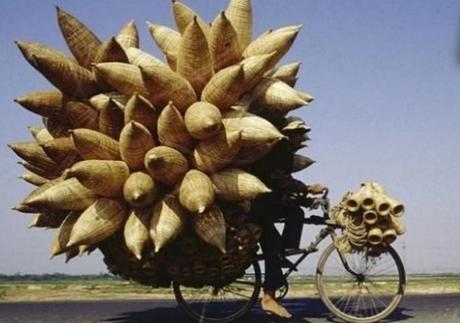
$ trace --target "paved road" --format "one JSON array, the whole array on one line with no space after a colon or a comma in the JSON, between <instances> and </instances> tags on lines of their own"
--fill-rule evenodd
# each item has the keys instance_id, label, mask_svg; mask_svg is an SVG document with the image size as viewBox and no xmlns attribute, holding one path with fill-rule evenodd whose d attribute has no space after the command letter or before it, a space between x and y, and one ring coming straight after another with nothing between
<instances>
[{"instance_id":1,"label":"paved road","mask_svg":"<svg viewBox=\"0 0 460 323\"><path fill-rule=\"evenodd\" d=\"M169 301L109 301L87 302L76 302L8 303L0 303L0 322L5 323L19 322L24 323L58 322L67 323L90 323L94 322L123 323L149 323L153 322L164 323L172 323L189 322L185 316L178 310L175 302ZM460 295L423 295L421 296L407 296L400 306L386 322L447 323L460 323ZM319 299L293 299L285 301L285 305L296 318L288 322L308 322L312 323L329 322L339 322L332 318ZM279 322L287 321L277 320L264 314L256 306L242 322L260 323Z\"/></svg>"}]
</instances>

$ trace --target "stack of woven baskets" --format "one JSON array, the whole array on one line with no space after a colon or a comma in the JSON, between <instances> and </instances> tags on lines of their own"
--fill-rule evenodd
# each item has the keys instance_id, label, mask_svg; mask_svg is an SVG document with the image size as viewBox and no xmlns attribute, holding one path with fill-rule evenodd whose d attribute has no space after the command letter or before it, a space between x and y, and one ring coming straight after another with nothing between
<instances>
[{"instance_id":1,"label":"stack of woven baskets","mask_svg":"<svg viewBox=\"0 0 460 323\"><path fill-rule=\"evenodd\" d=\"M51 250L52 256L66 254L68 259L96 248L101 249L111 272L152 285L166 284L172 279L191 284L212 280L230 279L241 274L250 263L256 251L261 229L247 223L251 201L272 190L251 172L251 165L268 154L276 143L282 140L290 140L295 167L292 171L299 171L312 163L310 159L294 152L304 146L309 128L301 119L286 116L288 112L309 104L313 99L309 94L294 89L299 62L275 67L292 45L301 27L290 26L267 32L252 40L252 16L250 0L231 0L227 9L218 14L212 24L205 23L192 9L175 0L172 5L178 31L162 25L148 24L151 36L165 56L165 62L139 49L139 36L135 25L131 20L117 35L102 42L79 20L58 8L57 15L60 28L74 59L40 43L20 41L17 45L28 62L57 89L30 93L15 100L19 105L43 117L44 128L29 128L36 140L11 145L12 150L23 159L22 165L29 171L21 178L38 187L16 206L17 211L37 214L31 226L58 229Z\"/></svg>"},{"instance_id":2,"label":"stack of woven baskets","mask_svg":"<svg viewBox=\"0 0 460 323\"><path fill-rule=\"evenodd\" d=\"M362 184L360 190L355 193L347 193L340 204L332 209L332 217L339 224L345 228L345 233L336 242L342 251L346 252L350 252L354 250L361 250L366 246L371 252L378 253L384 251L386 247L395 241L398 235L403 235L406 231L405 226L401 219L405 210L404 205L388 195L380 184L373 182L367 182Z\"/></svg>"}]
</instances>

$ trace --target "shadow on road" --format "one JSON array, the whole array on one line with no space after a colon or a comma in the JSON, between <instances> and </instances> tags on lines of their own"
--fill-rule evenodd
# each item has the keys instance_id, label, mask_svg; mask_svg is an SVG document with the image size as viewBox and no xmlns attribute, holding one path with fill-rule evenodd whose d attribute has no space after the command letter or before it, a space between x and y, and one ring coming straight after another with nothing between
<instances>
[{"instance_id":1,"label":"shadow on road","mask_svg":"<svg viewBox=\"0 0 460 323\"><path fill-rule=\"evenodd\" d=\"M268 315L261 311L258 305L253 308L247 315L237 322L266 323L288 322L293 323L299 322L306 323L311 322L311 320L338 323L342 321L333 316L324 305L320 299L288 299L282 302L294 317L288 320L278 318L274 316ZM115 317L104 320L105 322L120 323L145 323L158 322L167 323L190 322L192 321L176 307L158 307L152 309L141 311L121 313ZM384 322L388 323L393 322L401 322L413 317L408 314L412 310L402 307L398 307Z\"/></svg>"}]
</instances>

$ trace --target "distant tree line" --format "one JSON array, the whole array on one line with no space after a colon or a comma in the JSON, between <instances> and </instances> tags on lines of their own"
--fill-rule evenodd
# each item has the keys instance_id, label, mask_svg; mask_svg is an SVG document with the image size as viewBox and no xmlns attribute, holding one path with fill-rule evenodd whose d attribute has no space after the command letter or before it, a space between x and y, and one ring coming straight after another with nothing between
<instances>
[{"instance_id":1,"label":"distant tree line","mask_svg":"<svg viewBox=\"0 0 460 323\"><path fill-rule=\"evenodd\" d=\"M71 275L59 273L43 274L29 274L15 273L17 274L10 275L0 274L0 282L9 282L32 281L36 282L51 281L73 281L77 280L84 281L105 280L109 281L118 280L120 279L110 274L104 273L99 274L83 275Z\"/></svg>"}]
</instances>

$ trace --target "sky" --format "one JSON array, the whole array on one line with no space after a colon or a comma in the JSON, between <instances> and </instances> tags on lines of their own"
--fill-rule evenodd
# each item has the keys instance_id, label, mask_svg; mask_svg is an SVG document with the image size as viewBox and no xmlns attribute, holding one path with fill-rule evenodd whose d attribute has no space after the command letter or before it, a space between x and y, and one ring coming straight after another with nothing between
<instances>
[{"instance_id":1,"label":"sky","mask_svg":"<svg viewBox=\"0 0 460 323\"><path fill-rule=\"evenodd\" d=\"M454 0L434 1L422 0L352 1L330 0L315 1L305 0L253 0L254 20L254 35L287 25L302 24L302 29L289 53L283 59L283 63L302 61L297 88L311 93L317 100L309 107L297 110L292 114L303 117L312 127L310 147L302 151L318 162L295 176L308 183L320 182L330 187L331 202L335 205L348 190L356 190L363 181L377 181L383 184L389 194L404 202L407 211L403 219L409 231L394 244L405 263L408 272L460 272L460 187L460 3ZM47 0L35 1L0 1L0 63L1 69L0 92L0 196L0 274L57 272L77 274L106 272L100 252L64 263L62 257L52 260L48 259L53 230L26 229L31 217L11 210L33 187L17 178L24 171L16 163L18 159L6 144L32 140L26 126L40 126L40 118L12 102L15 97L35 90L50 89L51 85L25 61L14 44L14 40L39 41L69 54L57 25L54 5L58 5L84 22L103 40L117 33L132 17L141 33L141 48L161 58L160 53L148 35L145 21L174 26L169 0L132 1L86 0L75 1ZM210 22L228 3L222 0L184 1ZM314 256L302 265L302 273L312 274L318 258ZM318 227L304 229L303 242L311 241Z\"/></svg>"}]
</instances>

